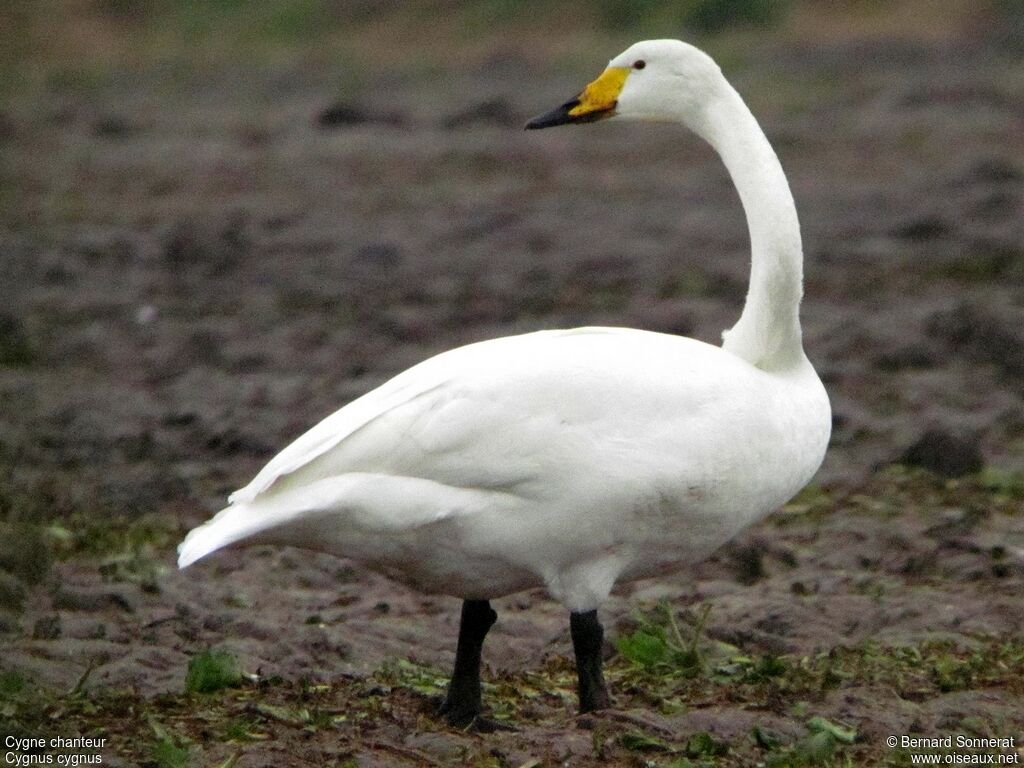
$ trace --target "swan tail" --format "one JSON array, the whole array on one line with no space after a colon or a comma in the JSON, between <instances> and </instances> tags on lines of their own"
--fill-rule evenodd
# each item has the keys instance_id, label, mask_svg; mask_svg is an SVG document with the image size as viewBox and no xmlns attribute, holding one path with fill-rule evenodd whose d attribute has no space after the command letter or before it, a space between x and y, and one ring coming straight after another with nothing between
<instances>
[{"instance_id":1,"label":"swan tail","mask_svg":"<svg viewBox=\"0 0 1024 768\"><path fill-rule=\"evenodd\" d=\"M233 503L190 532L178 547L178 567L183 568L210 554L238 542L289 544L351 556L352 537L360 538L365 534L388 536L435 522L452 515L466 514L492 503L491 492L450 487L424 479L368 473L346 473L297 487L259 496L250 501Z\"/></svg>"},{"instance_id":2,"label":"swan tail","mask_svg":"<svg viewBox=\"0 0 1024 768\"><path fill-rule=\"evenodd\" d=\"M330 478L312 485L275 495L259 496L250 501L231 503L208 521L189 532L178 548L178 565L181 569L214 552L237 543L245 542L250 544L268 542L281 534L282 530L308 519L311 514L342 504L350 484Z\"/></svg>"},{"instance_id":3,"label":"swan tail","mask_svg":"<svg viewBox=\"0 0 1024 768\"><path fill-rule=\"evenodd\" d=\"M178 547L178 567L182 569L216 551L249 538L262 531L275 525L274 519L251 504L234 504L222 510L207 522L190 531Z\"/></svg>"}]
</instances>

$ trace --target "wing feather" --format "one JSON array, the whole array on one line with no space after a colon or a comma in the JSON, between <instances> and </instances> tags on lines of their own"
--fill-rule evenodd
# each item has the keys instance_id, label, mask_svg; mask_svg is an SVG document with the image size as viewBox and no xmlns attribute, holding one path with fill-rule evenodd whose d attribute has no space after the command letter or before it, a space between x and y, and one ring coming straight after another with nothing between
<instances>
[{"instance_id":1,"label":"wing feather","mask_svg":"<svg viewBox=\"0 0 1024 768\"><path fill-rule=\"evenodd\" d=\"M409 377L417 366L345 406L310 429L290 444L272 459L254 478L248 485L230 495L229 504L252 502L280 479L304 467L334 448L345 439L392 411L444 386L444 379Z\"/></svg>"},{"instance_id":2,"label":"wing feather","mask_svg":"<svg viewBox=\"0 0 1024 768\"><path fill-rule=\"evenodd\" d=\"M439 449L438 442L452 444L464 440L464 446L483 438L491 448L515 441L507 429L514 425L519 432L532 417L542 420L557 416L555 410L540 408L537 413L522 412L515 398L526 395L504 377L530 377L532 368L545 354L550 365L566 364L563 356L584 353L603 337L647 338L658 335L624 329L587 327L569 330L545 331L476 343L451 350L419 363L329 416L291 443L268 463L248 485L229 496L229 504L251 503L283 479L308 468L312 474L302 482L355 470L380 472L385 465L367 466L359 458L378 451L416 451L416 445ZM529 473L515 464L499 468L476 453L476 463L456 462L456 474L468 472L472 477L449 477L451 483L481 487L501 487L521 482ZM566 365L565 379L542 378L539 389L562 389L572 379L572 365ZM356 440L359 433L373 432L377 425L388 439ZM600 354L584 355L585 367L600 371ZM484 389L461 404L459 393L477 385ZM419 475L422 467L408 466L394 468L401 474ZM430 404L420 409L404 407L434 397ZM517 452L514 445L507 445L506 460ZM336 451L344 443L352 449ZM440 416L431 409L442 409Z\"/></svg>"}]
</instances>

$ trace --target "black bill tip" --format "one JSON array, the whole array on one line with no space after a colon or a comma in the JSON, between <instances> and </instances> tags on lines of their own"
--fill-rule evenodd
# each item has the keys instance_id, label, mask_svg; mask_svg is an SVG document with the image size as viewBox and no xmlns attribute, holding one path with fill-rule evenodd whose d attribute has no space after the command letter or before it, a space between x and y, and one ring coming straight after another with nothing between
<instances>
[{"instance_id":1,"label":"black bill tip","mask_svg":"<svg viewBox=\"0 0 1024 768\"><path fill-rule=\"evenodd\" d=\"M557 108L533 118L525 126L525 130L534 130L568 124L581 124L599 121L615 114L616 101L606 108L589 111L582 114L570 115L571 111L580 105L579 99L574 99Z\"/></svg>"},{"instance_id":2,"label":"black bill tip","mask_svg":"<svg viewBox=\"0 0 1024 768\"><path fill-rule=\"evenodd\" d=\"M535 117L528 122L525 127L526 130L533 130L547 128L570 123L576 120L569 112L580 104L578 99L573 99L558 107Z\"/></svg>"}]
</instances>

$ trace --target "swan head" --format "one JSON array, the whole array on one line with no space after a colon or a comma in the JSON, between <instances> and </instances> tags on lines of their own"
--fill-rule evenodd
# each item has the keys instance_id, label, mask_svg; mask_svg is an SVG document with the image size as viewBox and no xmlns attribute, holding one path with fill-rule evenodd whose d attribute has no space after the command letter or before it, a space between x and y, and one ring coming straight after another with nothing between
<instances>
[{"instance_id":1,"label":"swan head","mask_svg":"<svg viewBox=\"0 0 1024 768\"><path fill-rule=\"evenodd\" d=\"M714 60L698 48L678 40L652 40L637 43L611 60L602 74L566 103L529 121L525 128L537 129L569 124L587 123L609 118L626 118L657 121L680 120L694 127L699 124L702 111L720 89L725 79Z\"/></svg>"}]
</instances>

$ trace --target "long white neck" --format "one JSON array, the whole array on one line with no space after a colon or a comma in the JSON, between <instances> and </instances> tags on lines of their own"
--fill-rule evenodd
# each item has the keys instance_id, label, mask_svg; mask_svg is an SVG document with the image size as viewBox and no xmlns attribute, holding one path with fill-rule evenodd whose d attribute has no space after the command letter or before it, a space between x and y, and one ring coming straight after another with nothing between
<instances>
[{"instance_id":1,"label":"long white neck","mask_svg":"<svg viewBox=\"0 0 1024 768\"><path fill-rule=\"evenodd\" d=\"M723 78L715 98L705 107L700 124L693 126L720 154L739 193L748 223L752 256L749 289L742 314L735 326L723 334L723 348L765 370L782 370L798 364L805 359L802 347L799 306L802 295L802 244L794 201L780 163L759 125L739 95Z\"/></svg>"}]
</instances>

